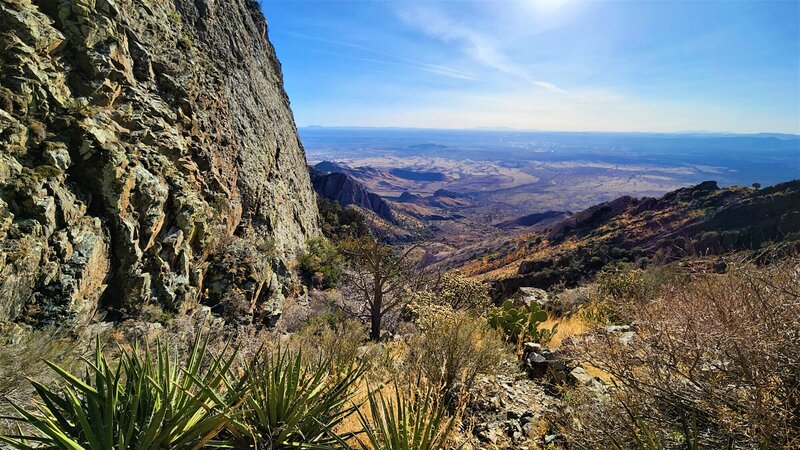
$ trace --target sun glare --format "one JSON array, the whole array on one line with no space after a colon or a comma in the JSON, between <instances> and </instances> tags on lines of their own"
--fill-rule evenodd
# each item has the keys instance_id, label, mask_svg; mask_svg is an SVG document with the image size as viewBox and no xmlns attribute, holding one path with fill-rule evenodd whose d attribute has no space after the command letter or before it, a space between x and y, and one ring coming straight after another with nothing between
<instances>
[{"instance_id":1,"label":"sun glare","mask_svg":"<svg viewBox=\"0 0 800 450\"><path fill-rule=\"evenodd\" d=\"M526 0L527 4L538 13L552 13L556 12L562 8L566 4L570 2L570 0Z\"/></svg>"}]
</instances>

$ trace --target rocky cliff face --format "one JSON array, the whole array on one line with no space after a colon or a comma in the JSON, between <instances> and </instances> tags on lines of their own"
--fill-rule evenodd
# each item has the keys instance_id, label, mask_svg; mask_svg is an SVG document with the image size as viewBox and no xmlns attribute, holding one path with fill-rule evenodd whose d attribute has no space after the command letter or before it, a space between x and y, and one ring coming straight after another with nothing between
<instances>
[{"instance_id":1,"label":"rocky cliff face","mask_svg":"<svg viewBox=\"0 0 800 450\"><path fill-rule=\"evenodd\" d=\"M390 206L382 197L369 191L360 183L346 173L337 172L325 173L313 167L308 167L314 189L320 197L338 202L341 206L355 205L369 211L390 222L395 222L395 216Z\"/></svg>"},{"instance_id":2,"label":"rocky cliff face","mask_svg":"<svg viewBox=\"0 0 800 450\"><path fill-rule=\"evenodd\" d=\"M280 65L266 36L266 23L255 1L243 0L1 0L0 5L0 259L0 319L25 320L41 323L69 320L86 321L100 307L125 313L149 301L181 313L201 301L247 319L263 308L273 312L281 302L281 264L302 246L306 237L318 233L317 211L302 149L283 87Z\"/></svg>"}]
</instances>

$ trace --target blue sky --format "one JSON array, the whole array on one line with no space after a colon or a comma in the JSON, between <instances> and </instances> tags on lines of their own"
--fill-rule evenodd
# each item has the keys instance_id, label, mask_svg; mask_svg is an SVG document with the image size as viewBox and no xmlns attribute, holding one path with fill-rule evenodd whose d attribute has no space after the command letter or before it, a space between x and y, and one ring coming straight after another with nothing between
<instances>
[{"instance_id":1,"label":"blue sky","mask_svg":"<svg viewBox=\"0 0 800 450\"><path fill-rule=\"evenodd\" d=\"M283 67L285 82L298 126L385 126L438 128L505 128L589 131L681 131L782 132L800 134L800 1L583 1L579 0L391 1L342 1L266 0L261 3L269 24L269 33Z\"/></svg>"}]
</instances>

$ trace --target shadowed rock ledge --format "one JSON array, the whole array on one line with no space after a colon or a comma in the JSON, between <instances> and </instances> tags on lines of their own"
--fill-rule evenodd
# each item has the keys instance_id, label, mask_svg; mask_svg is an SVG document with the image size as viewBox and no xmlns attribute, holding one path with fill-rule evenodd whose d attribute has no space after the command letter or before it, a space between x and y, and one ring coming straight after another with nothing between
<instances>
[{"instance_id":1,"label":"shadowed rock ledge","mask_svg":"<svg viewBox=\"0 0 800 450\"><path fill-rule=\"evenodd\" d=\"M265 314L275 314L281 303L286 260L303 247L306 237L319 234L318 215L302 149L282 81L280 65L266 35L266 23L255 1L239 0L3 0L0 4L0 182L0 320L26 320L34 323L85 322L100 308L125 314L151 301L170 311L183 312L203 302L250 321L261 305L270 305ZM240 260L225 255L247 253Z\"/></svg>"}]
</instances>

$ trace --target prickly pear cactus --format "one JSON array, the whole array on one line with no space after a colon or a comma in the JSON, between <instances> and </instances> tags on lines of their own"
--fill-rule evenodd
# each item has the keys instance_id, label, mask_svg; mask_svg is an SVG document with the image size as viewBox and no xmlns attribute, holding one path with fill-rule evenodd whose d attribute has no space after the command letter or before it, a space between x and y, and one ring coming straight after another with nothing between
<instances>
[{"instance_id":1,"label":"prickly pear cactus","mask_svg":"<svg viewBox=\"0 0 800 450\"><path fill-rule=\"evenodd\" d=\"M532 303L528 306L522 305L516 308L511 300L507 300L503 305L491 311L487 319L489 324L494 328L502 331L505 335L507 340L515 344L521 342L531 341L545 343L550 340L555 333L557 325L550 329L539 329L539 326L548 320L548 314L539 307L536 303Z\"/></svg>"}]
</instances>

